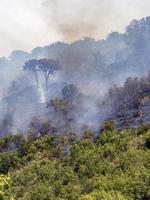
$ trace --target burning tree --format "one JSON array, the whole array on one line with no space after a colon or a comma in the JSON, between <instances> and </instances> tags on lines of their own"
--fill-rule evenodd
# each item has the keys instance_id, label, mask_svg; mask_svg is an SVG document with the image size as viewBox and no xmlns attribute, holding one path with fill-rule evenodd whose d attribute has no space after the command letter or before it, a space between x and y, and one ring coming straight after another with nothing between
<instances>
[{"instance_id":1,"label":"burning tree","mask_svg":"<svg viewBox=\"0 0 150 200\"><path fill-rule=\"evenodd\" d=\"M38 77L37 73L39 69L38 68L38 61L39 60L34 59L30 60L26 62L25 63L23 67L24 71L29 71L33 73L34 73L36 80L37 86L39 87Z\"/></svg>"},{"instance_id":2,"label":"burning tree","mask_svg":"<svg viewBox=\"0 0 150 200\"><path fill-rule=\"evenodd\" d=\"M50 76L51 75L55 73L55 72L60 70L61 68L61 66L60 66L58 61L51 59L47 59L46 58L38 60L38 64L40 71L42 71L44 74L45 80L46 90L48 85L48 80Z\"/></svg>"}]
</instances>

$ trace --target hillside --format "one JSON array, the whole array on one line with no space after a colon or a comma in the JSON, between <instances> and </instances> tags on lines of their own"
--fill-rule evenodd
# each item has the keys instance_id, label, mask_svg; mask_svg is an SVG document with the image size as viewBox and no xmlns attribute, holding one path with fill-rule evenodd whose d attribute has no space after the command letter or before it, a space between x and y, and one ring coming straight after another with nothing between
<instances>
[{"instance_id":1,"label":"hillside","mask_svg":"<svg viewBox=\"0 0 150 200\"><path fill-rule=\"evenodd\" d=\"M126 80L125 84L121 87L115 86L110 89L104 101L100 106L101 109L104 108L103 112L107 111L107 116L106 118L110 120L112 119L116 121L119 128L129 127L133 127L137 126L141 124L148 123L150 122L150 73L148 73L148 75L144 77L140 78L134 78L130 77Z\"/></svg>"},{"instance_id":2,"label":"hillside","mask_svg":"<svg viewBox=\"0 0 150 200\"><path fill-rule=\"evenodd\" d=\"M0 0L0 200L150 200L150 0L25 0Z\"/></svg>"},{"instance_id":3,"label":"hillside","mask_svg":"<svg viewBox=\"0 0 150 200\"><path fill-rule=\"evenodd\" d=\"M116 94L113 96L110 95L111 102L105 104L109 106L105 110L104 114L97 109L97 102L101 101L113 85L117 85L118 88L123 87L128 77L134 78L137 77L138 79L146 75L149 69L150 61L149 53L150 49L149 40L150 42L150 16L139 20L133 20L126 28L124 33L112 32L105 39L96 41L95 39L86 37L68 44L62 42L58 42L42 47L36 47L30 52L26 52L18 50L13 51L8 58L0 57L0 66L1 70L0 77L0 127L0 136L6 135L11 133L15 134L21 132L28 132L32 119L35 118L43 119L43 114L47 121L51 121L53 127L57 128L59 133L64 133L69 131L76 132L80 132L87 127L90 129L98 129L100 123L103 123L104 119L116 119L117 123L120 127L126 127L122 124L126 121L126 126L129 125L135 126L145 122L149 122L149 116L147 119L147 94L142 93L145 102L141 103L137 109L133 102L129 103L130 98L125 98L121 100L125 104L127 108L122 105L118 108L114 106L116 110L123 109L115 113L117 111L109 112L116 98L118 98ZM74 85L85 98L80 101L76 100L66 105L75 105L76 112L71 113L67 111L67 119L71 119L72 123L65 122L61 111L57 115L55 111L55 107L50 107L46 109L47 103L57 98L64 102L62 91L66 85ZM53 60L60 65L60 69L55 73L50 73L46 92L45 88L44 71L38 70L36 78L32 69L27 70L23 67L25 63L32 59L36 60L41 59L48 59ZM13 121L7 125L7 118ZM59 115L60 119L55 121L54 119ZM40 97L43 105L39 106ZM37 85L37 80L38 78L39 91ZM137 117L132 121L133 116ZM127 94L129 96L132 91ZM129 114L126 110L130 110ZM109 115L105 116L106 112ZM128 118L131 114L131 119Z\"/></svg>"},{"instance_id":4,"label":"hillside","mask_svg":"<svg viewBox=\"0 0 150 200\"><path fill-rule=\"evenodd\" d=\"M91 38L84 38L69 44L59 42L43 47L34 48L30 53L18 50L12 52L8 58L0 58L0 66L1 70L0 77L0 200L150 200L150 77L149 67L150 63L150 16L139 20L133 20L126 28L124 33L112 32L105 39L98 41Z\"/></svg>"},{"instance_id":5,"label":"hillside","mask_svg":"<svg viewBox=\"0 0 150 200\"><path fill-rule=\"evenodd\" d=\"M0 196L2 200L10 199L23 200L97 200L150 200L150 164L149 160L150 154L150 125L144 125L137 128L131 128L120 131L117 130L113 122L108 122L103 125L103 132L97 136L90 131L87 131L82 134L80 138L76 138L74 134L70 134L66 136L47 135L44 137L37 139L32 133L25 138L22 135L10 136L0 139L0 178L1 182L0 189Z\"/></svg>"}]
</instances>

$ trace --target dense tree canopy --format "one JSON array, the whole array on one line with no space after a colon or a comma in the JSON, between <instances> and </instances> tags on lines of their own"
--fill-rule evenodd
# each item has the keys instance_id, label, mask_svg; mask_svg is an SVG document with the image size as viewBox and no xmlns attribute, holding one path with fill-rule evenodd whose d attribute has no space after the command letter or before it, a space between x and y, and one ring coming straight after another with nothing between
<instances>
[{"instance_id":1,"label":"dense tree canopy","mask_svg":"<svg viewBox=\"0 0 150 200\"><path fill-rule=\"evenodd\" d=\"M27 137L17 136L8 136L0 139L0 169L1 173L0 180L0 191L1 199L7 199L11 193L12 199L23 200L93 200L149 200L150 194L150 164L149 160L150 154L150 125L146 124L136 128L130 128L119 131L115 127L114 122L106 122L100 135L96 135L92 131L88 130L82 134L80 138L78 138L72 133L65 136L61 136L49 134L42 137L33 137L33 134L29 134ZM4 175L8 173L9 171L9 175Z\"/></svg>"}]
</instances>

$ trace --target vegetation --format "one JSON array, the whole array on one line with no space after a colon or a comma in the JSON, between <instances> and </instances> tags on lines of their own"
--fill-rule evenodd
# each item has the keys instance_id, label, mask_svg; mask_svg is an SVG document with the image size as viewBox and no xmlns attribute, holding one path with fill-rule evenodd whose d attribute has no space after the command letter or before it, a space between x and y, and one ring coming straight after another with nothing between
<instances>
[{"instance_id":1,"label":"vegetation","mask_svg":"<svg viewBox=\"0 0 150 200\"><path fill-rule=\"evenodd\" d=\"M14 200L14 199L11 195L9 191L9 190L11 186L11 182L12 184L11 179L9 176L4 175L0 175L0 200Z\"/></svg>"},{"instance_id":2,"label":"vegetation","mask_svg":"<svg viewBox=\"0 0 150 200\"><path fill-rule=\"evenodd\" d=\"M0 195L0 199L34 200L119 200L150 200L150 125L143 125L137 128L130 128L119 131L115 127L114 122L105 122L102 130L100 134L95 135L92 131L88 130L82 134L80 138L76 137L72 132L65 136L48 134L40 138L32 133L27 136L17 135L4 137L0 139Z\"/></svg>"},{"instance_id":3,"label":"vegetation","mask_svg":"<svg viewBox=\"0 0 150 200\"><path fill-rule=\"evenodd\" d=\"M100 112L103 108L104 109L103 113L108 113L108 114L107 118L111 119L115 119L116 123L117 121L117 126L121 128L121 129L128 126L136 126L140 124L147 123L150 121L150 111L149 113L150 107L150 71L145 77L137 78L129 77L126 81L122 87L115 86L110 89L103 102L99 105L100 109Z\"/></svg>"},{"instance_id":4,"label":"vegetation","mask_svg":"<svg viewBox=\"0 0 150 200\"><path fill-rule=\"evenodd\" d=\"M23 67L24 70L26 71L26 70L31 72L34 73L36 80L37 86L39 86L38 75L38 71L41 71L43 74L44 72L45 84L46 89L48 85L48 80L50 75L54 74L55 72L60 70L61 68L61 67L58 62L59 61L57 61L50 59L44 58L42 59L38 59L40 60L33 59L25 62L24 66Z\"/></svg>"}]
</instances>

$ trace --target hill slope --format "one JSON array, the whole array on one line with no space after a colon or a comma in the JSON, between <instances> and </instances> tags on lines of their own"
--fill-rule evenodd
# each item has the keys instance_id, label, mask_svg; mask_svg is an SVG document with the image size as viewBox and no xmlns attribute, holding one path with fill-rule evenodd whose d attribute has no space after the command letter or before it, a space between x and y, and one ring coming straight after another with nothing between
<instances>
[{"instance_id":1,"label":"hill slope","mask_svg":"<svg viewBox=\"0 0 150 200\"><path fill-rule=\"evenodd\" d=\"M119 128L129 127L133 126L137 126L141 124L148 123L150 122L150 72L146 77L138 78L133 78L129 77L126 81L123 87L118 87L116 86L109 90L109 91L104 101L100 106L100 108L104 108L104 112L108 113L107 114L107 119L112 119L116 121Z\"/></svg>"},{"instance_id":2,"label":"hill slope","mask_svg":"<svg viewBox=\"0 0 150 200\"><path fill-rule=\"evenodd\" d=\"M34 141L32 134L25 139L21 136L13 136L1 139L0 144L1 153L0 154L0 169L1 173L6 174L10 170L9 177L5 175L2 179L10 180L8 186L4 190L2 199L7 199L6 196L12 196L18 200L81 200L97 200L101 199L106 200L147 200L150 198L149 194L150 190L150 164L149 160L150 154L150 125L147 125L132 129L125 129L121 131L117 131L113 123L111 122L103 124L103 131L100 136L96 136L90 131L85 131L80 140L75 138L73 134L64 137L58 136L48 135L40 139ZM0 191L2 190L0 186Z\"/></svg>"}]
</instances>

